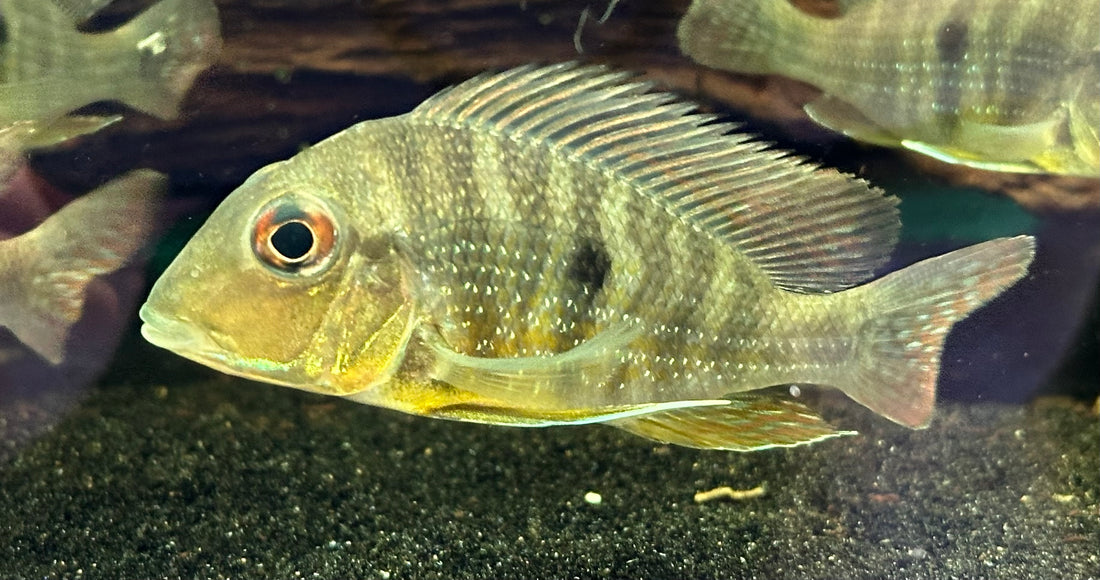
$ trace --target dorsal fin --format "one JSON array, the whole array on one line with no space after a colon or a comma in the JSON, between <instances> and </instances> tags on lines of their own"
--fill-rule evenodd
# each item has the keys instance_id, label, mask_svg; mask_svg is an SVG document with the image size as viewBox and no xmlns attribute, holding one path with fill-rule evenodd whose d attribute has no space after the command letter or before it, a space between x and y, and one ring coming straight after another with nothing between
<instances>
[{"instance_id":1,"label":"dorsal fin","mask_svg":"<svg viewBox=\"0 0 1100 580\"><path fill-rule=\"evenodd\" d=\"M896 243L900 225L895 200L863 181L832 170L818 169L742 134L726 134L735 126L710 122L713 116L688 113L695 108L665 93L649 92L649 83L629 81L630 75L603 67L565 63L543 67L526 66L495 74L482 75L438 93L410 113L413 120L494 132L516 139L535 141L599 170L616 175L700 231L727 242L753 260L778 286L796 291L833 292L862 282L887 260Z\"/></svg>"}]
</instances>

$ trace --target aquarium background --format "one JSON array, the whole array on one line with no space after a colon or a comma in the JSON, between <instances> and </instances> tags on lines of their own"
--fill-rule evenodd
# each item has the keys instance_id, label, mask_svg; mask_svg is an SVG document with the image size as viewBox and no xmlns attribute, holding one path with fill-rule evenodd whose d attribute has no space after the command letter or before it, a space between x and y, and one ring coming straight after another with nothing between
<instances>
[{"instance_id":1,"label":"aquarium background","mask_svg":"<svg viewBox=\"0 0 1100 580\"><path fill-rule=\"evenodd\" d=\"M224 376L143 342L134 317L103 377L87 386L9 370L0 394L0 578L184 577L451 578L1100 578L1100 421L1100 182L1094 179L1009 175L962 169L899 152L860 145L812 124L799 109L817 91L792 80L728 74L694 65L676 49L675 26L689 2L622 0L607 14L606 2L487 0L232 0L219 3L225 47L216 65L197 80L177 121L161 121L112 104L93 104L86 112L125 112L124 121L64 146L35 152L30 165L44 180L75 195L135 167L151 167L171 176L173 217L139 287L148 287L218 202L254 171L359 121L404 113L438 90L484 71L526 63L578 60L626 68L818 163L859 175L901 198L903 236L890 269L993 237L1032 233L1039 249L1029 277L954 329L944 353L937 417L927 431L908 431L831 392L815 393L831 422L861 434L803 447L738 454L662 446L601 426L517 430L428 420ZM109 28L149 3L117 1L86 28ZM737 490L764 489L757 497L696 502L694 494L724 486ZM829 11L832 4L818 1L808 9ZM141 292L126 300L135 312Z\"/></svg>"}]
</instances>

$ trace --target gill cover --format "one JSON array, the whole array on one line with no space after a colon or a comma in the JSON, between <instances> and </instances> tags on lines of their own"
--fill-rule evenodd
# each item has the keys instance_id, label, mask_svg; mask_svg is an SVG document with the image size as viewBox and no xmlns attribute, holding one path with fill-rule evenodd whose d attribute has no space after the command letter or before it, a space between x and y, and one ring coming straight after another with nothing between
<instances>
[{"instance_id":1,"label":"gill cover","mask_svg":"<svg viewBox=\"0 0 1100 580\"><path fill-rule=\"evenodd\" d=\"M291 170L290 162L272 165L256 173L223 202L156 283L142 312L143 332L151 342L224 372L325 394L349 395L386 380L400 361L413 324L413 309L404 291L402 271L386 240L360 240L347 214L338 207L339 194L317 188Z\"/></svg>"}]
</instances>

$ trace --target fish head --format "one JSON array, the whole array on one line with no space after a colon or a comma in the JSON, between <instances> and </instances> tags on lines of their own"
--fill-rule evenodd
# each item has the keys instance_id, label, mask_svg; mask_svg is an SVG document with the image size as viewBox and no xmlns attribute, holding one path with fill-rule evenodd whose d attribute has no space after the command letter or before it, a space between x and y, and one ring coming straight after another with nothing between
<instances>
[{"instance_id":1,"label":"fish head","mask_svg":"<svg viewBox=\"0 0 1100 580\"><path fill-rule=\"evenodd\" d=\"M348 212L334 201L341 197L281 167L294 159L262 169L226 198L157 281L140 312L143 336L154 344L223 372L324 394L343 396L360 393L388 380L401 361L415 320L403 269L390 244L380 237L365 238L348 222Z\"/></svg>"}]
</instances>

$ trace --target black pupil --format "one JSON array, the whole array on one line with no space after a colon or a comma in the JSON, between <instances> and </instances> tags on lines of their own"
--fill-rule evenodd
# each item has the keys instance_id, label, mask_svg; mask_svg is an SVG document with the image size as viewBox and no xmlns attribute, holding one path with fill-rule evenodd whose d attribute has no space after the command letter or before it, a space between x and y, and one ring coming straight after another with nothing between
<instances>
[{"instance_id":1,"label":"black pupil","mask_svg":"<svg viewBox=\"0 0 1100 580\"><path fill-rule=\"evenodd\" d=\"M314 245L314 238L312 230L302 222L292 221L279 226L271 237L271 245L276 252L289 261L300 260L308 254Z\"/></svg>"}]
</instances>

